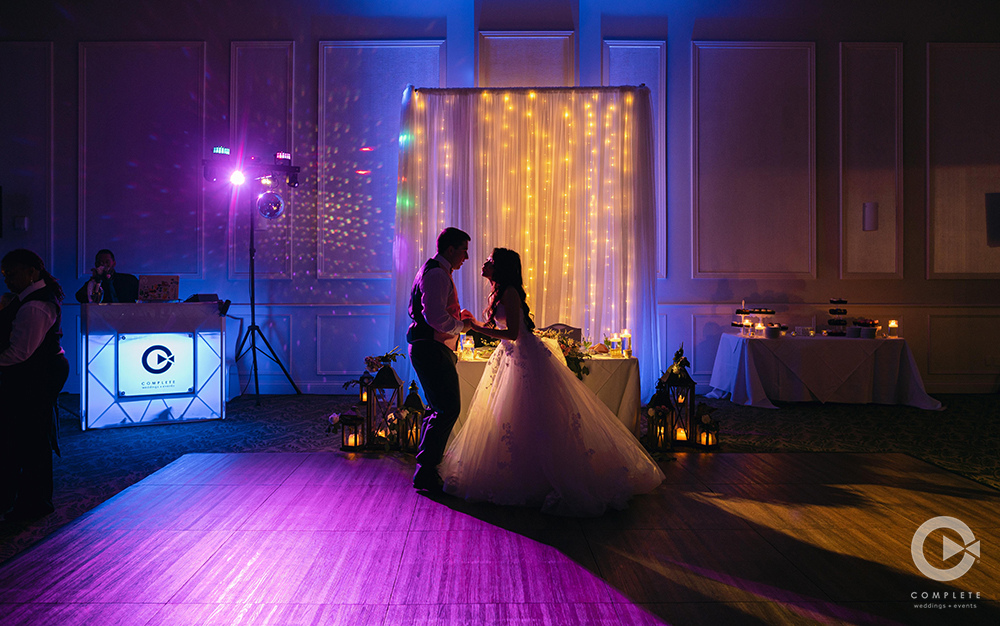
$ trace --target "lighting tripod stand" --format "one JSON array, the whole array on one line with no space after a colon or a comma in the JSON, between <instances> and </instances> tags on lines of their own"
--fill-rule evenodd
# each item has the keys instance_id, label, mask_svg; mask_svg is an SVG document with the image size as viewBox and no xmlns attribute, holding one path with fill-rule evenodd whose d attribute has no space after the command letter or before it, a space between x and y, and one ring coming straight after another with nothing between
<instances>
[{"instance_id":1,"label":"lighting tripod stand","mask_svg":"<svg viewBox=\"0 0 1000 626\"><path fill-rule=\"evenodd\" d=\"M257 354L259 352L276 363L297 394L302 395L301 391L294 381L256 322L255 271L255 236L257 212L269 219L277 218L283 211L284 203L280 196L272 191L265 191L255 198L250 193L251 211L250 216L249 265L251 322L236 349L236 364L247 354L251 354L251 371L254 383L256 405L261 406L260 398ZM272 186L279 173L285 174L288 187L298 186L297 174L301 168L290 166L290 155L281 152L275 157L276 165L255 164L252 159L250 170L254 180L270 180ZM259 337L268 351L259 348L257 343ZM235 177L232 182L239 185Z\"/></svg>"}]
</instances>

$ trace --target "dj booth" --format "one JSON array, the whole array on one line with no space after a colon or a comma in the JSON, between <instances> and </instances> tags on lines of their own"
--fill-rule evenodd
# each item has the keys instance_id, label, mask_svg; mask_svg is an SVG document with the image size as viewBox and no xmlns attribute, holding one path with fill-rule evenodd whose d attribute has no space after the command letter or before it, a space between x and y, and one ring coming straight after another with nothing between
<instances>
[{"instance_id":1,"label":"dj booth","mask_svg":"<svg viewBox=\"0 0 1000 626\"><path fill-rule=\"evenodd\" d=\"M83 304L81 312L81 394L82 424L84 429L225 418L225 317L220 314L218 302L193 302L187 303Z\"/></svg>"}]
</instances>

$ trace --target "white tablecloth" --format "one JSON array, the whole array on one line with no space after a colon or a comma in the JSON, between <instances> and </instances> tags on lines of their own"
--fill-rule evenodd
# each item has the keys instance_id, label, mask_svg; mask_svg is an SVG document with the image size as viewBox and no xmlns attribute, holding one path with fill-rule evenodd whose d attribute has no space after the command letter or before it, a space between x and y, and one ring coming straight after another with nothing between
<instances>
[{"instance_id":1,"label":"white tablecloth","mask_svg":"<svg viewBox=\"0 0 1000 626\"><path fill-rule=\"evenodd\" d=\"M747 338L728 333L721 336L710 383L713 389L709 397L728 397L736 404L775 409L771 401L809 401L854 403L902 404L930 410L941 410L941 403L927 395L918 369L905 339L864 339L840 337L785 337L777 339Z\"/></svg>"},{"instance_id":2,"label":"white tablecloth","mask_svg":"<svg viewBox=\"0 0 1000 626\"><path fill-rule=\"evenodd\" d=\"M583 378L585 385L594 392L631 432L638 437L639 422L638 417L641 403L638 360L634 358L601 358L595 357L585 361L591 372ZM457 432L464 423L473 395L485 370L487 360L475 360L473 361L459 361L457 365L461 390L462 410L453 432Z\"/></svg>"}]
</instances>

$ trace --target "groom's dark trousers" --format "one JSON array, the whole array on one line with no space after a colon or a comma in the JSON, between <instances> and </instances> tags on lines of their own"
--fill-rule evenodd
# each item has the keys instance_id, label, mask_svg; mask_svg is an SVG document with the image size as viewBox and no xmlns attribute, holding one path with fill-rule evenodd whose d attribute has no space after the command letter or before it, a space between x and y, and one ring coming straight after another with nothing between
<instances>
[{"instance_id":1,"label":"groom's dark trousers","mask_svg":"<svg viewBox=\"0 0 1000 626\"><path fill-rule=\"evenodd\" d=\"M461 411L460 386L456 367L457 357L447 345L432 339L414 341L410 344L409 351L412 365L417 375L427 400L430 410L424 420L421 440L416 459L418 465L417 472L426 471L436 472L437 465L441 462L448 439Z\"/></svg>"}]
</instances>

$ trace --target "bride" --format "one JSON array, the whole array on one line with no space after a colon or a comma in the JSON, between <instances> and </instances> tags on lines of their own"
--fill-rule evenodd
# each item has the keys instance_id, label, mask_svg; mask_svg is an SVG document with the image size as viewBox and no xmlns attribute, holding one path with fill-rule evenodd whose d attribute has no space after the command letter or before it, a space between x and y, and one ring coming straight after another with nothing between
<instances>
[{"instance_id":1,"label":"bride","mask_svg":"<svg viewBox=\"0 0 1000 626\"><path fill-rule=\"evenodd\" d=\"M467 500L540 507L543 512L571 516L599 516L609 507L622 509L633 494L650 492L665 479L661 470L620 421L566 366L559 347L535 337L523 285L519 254L497 247L483 265L482 274L493 284L483 323L473 322L474 331L502 340L490 359L471 403L464 426L452 435L439 468L447 492Z\"/></svg>"}]
</instances>

